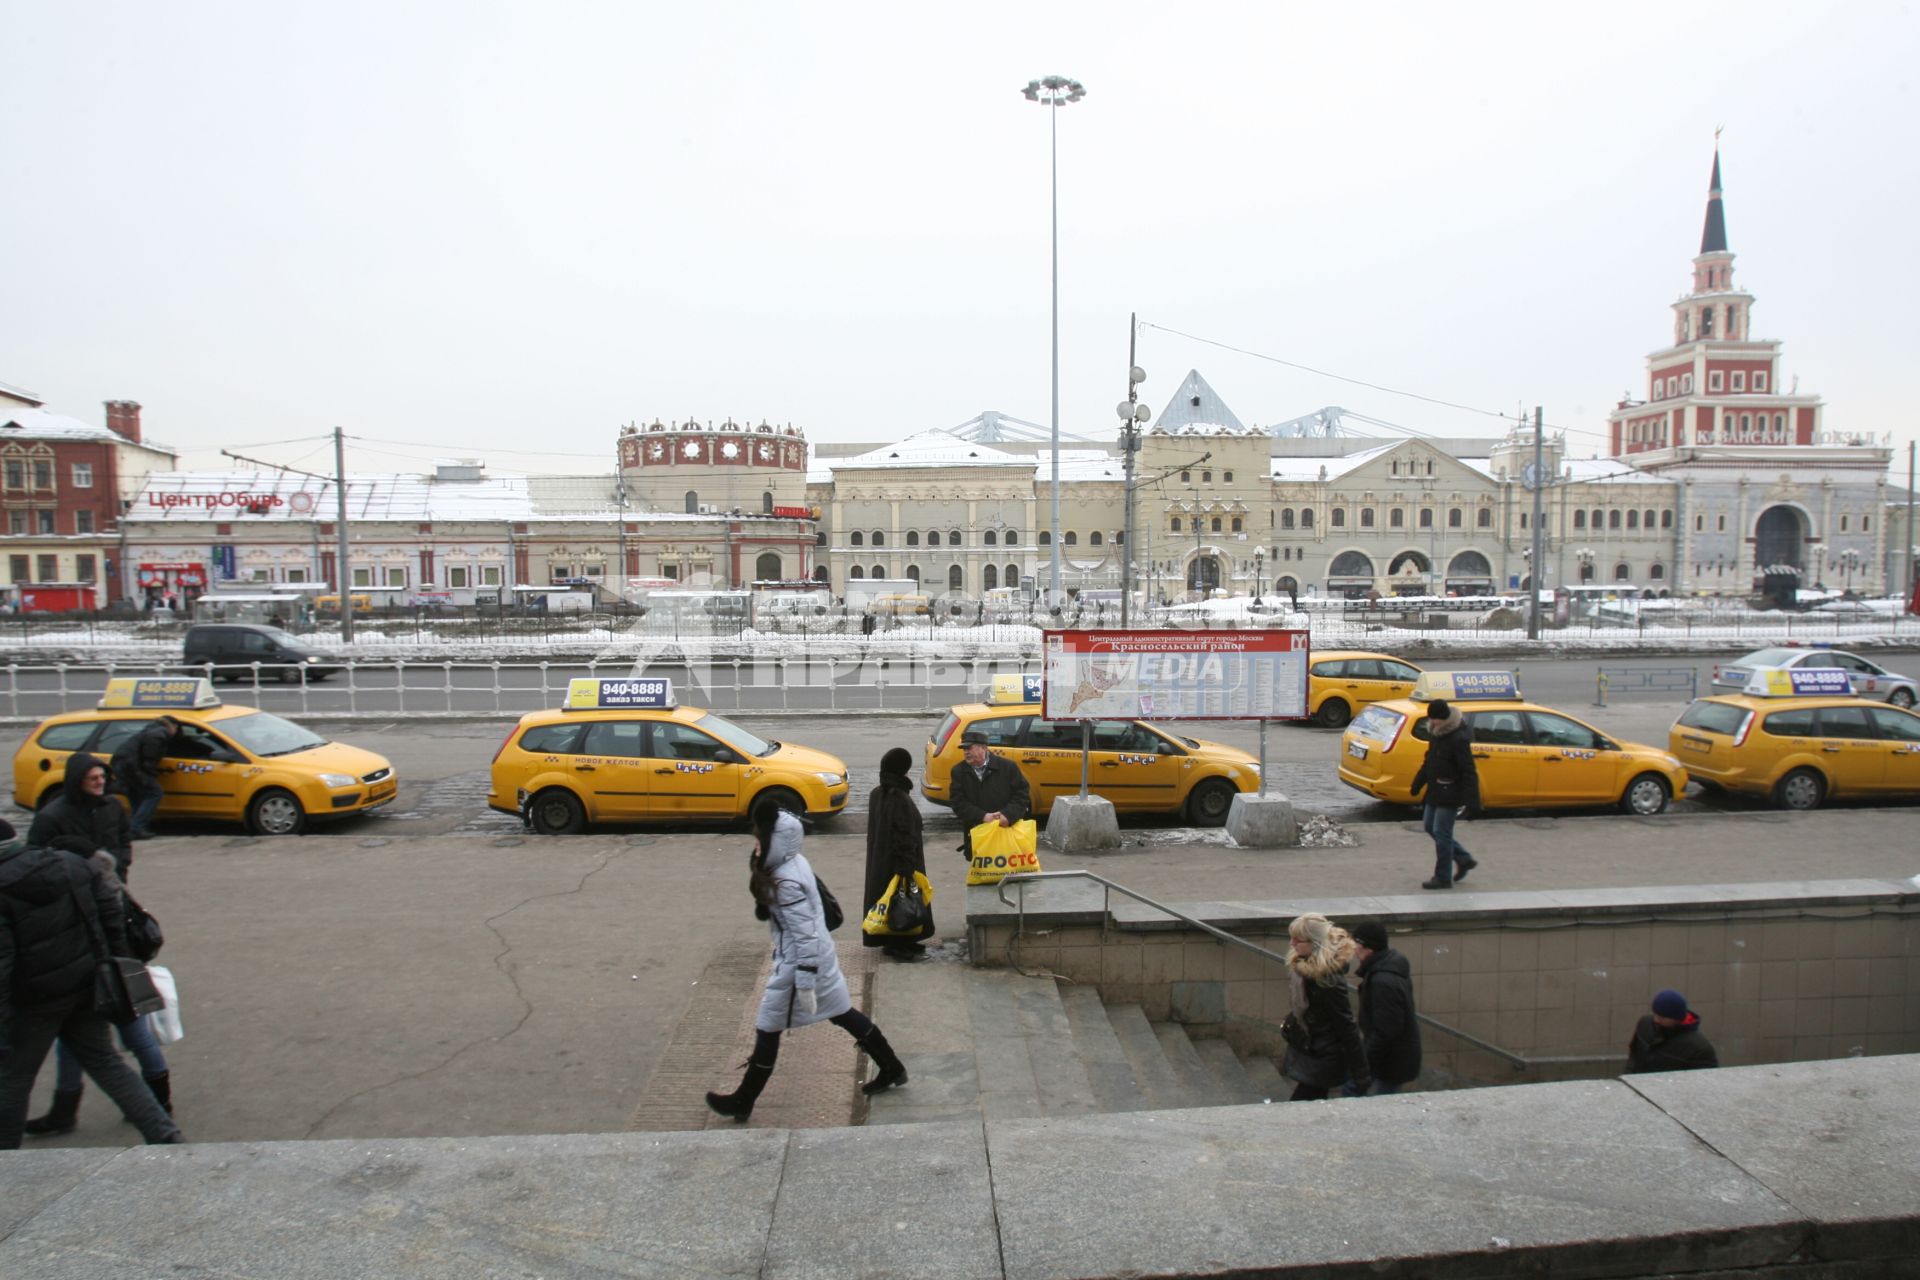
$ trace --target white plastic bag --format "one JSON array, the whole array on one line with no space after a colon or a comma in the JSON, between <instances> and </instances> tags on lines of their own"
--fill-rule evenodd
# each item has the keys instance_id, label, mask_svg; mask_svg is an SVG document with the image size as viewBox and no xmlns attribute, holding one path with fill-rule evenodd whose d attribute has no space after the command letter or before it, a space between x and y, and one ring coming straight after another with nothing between
<instances>
[{"instance_id":1,"label":"white plastic bag","mask_svg":"<svg viewBox=\"0 0 1920 1280\"><path fill-rule=\"evenodd\" d=\"M170 970L164 966L150 963L148 971L165 1002L163 1009L149 1016L155 1039L162 1045L172 1044L183 1038L184 1032L180 1016L176 982Z\"/></svg>"}]
</instances>

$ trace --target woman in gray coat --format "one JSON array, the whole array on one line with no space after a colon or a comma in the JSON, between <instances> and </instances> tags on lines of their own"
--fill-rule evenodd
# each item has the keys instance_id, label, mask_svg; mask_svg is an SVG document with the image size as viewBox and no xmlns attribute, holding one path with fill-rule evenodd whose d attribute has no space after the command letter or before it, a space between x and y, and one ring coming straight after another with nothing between
<instances>
[{"instance_id":1,"label":"woman in gray coat","mask_svg":"<svg viewBox=\"0 0 1920 1280\"><path fill-rule=\"evenodd\" d=\"M755 1022L755 1044L739 1087L732 1094L706 1093L706 1102L716 1113L745 1122L774 1069L783 1030L826 1020L848 1032L873 1061L880 1073L861 1088L869 1096L907 1082L907 1071L877 1026L852 1004L825 918L817 881L801 849L802 829L796 816L770 803L758 808L752 817L757 839L751 859L749 884L757 917L768 922L773 944L773 966Z\"/></svg>"}]
</instances>

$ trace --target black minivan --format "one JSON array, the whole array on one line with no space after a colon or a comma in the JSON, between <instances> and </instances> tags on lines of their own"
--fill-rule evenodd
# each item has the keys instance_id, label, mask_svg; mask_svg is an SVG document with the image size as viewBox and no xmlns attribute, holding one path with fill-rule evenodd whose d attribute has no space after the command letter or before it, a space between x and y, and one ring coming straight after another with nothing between
<instances>
[{"instance_id":1,"label":"black minivan","mask_svg":"<svg viewBox=\"0 0 1920 1280\"><path fill-rule=\"evenodd\" d=\"M257 663L262 677L275 677L288 684L304 678L321 682L340 669L337 659L308 647L282 628L260 624L224 623L194 625L184 639L184 662L190 667L211 669L212 678L236 681L250 679Z\"/></svg>"}]
</instances>

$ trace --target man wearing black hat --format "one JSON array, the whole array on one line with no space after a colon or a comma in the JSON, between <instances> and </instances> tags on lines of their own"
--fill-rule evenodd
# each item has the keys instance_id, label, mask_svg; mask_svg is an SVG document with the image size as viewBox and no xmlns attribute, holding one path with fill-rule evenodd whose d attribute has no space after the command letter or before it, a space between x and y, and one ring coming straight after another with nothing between
<instances>
[{"instance_id":1,"label":"man wearing black hat","mask_svg":"<svg viewBox=\"0 0 1920 1280\"><path fill-rule=\"evenodd\" d=\"M1451 889L1455 880L1463 880L1478 861L1453 839L1456 820L1479 806L1479 784L1471 746L1472 734L1463 714L1441 698L1429 703L1425 726L1428 744L1424 760L1411 783L1411 794L1418 798L1426 790L1422 828L1432 836L1436 851L1435 871L1422 887L1431 890Z\"/></svg>"},{"instance_id":2,"label":"man wearing black hat","mask_svg":"<svg viewBox=\"0 0 1920 1280\"><path fill-rule=\"evenodd\" d=\"M1410 965L1403 954L1391 948L1385 927L1377 921L1363 921L1349 928L1359 965L1357 975L1359 983L1358 1022L1374 1083L1371 1092L1376 1095L1394 1094L1418 1076L1421 1068L1421 1044L1412 987Z\"/></svg>"},{"instance_id":3,"label":"man wearing black hat","mask_svg":"<svg viewBox=\"0 0 1920 1280\"><path fill-rule=\"evenodd\" d=\"M1640 1018L1629 1044L1627 1074L1714 1068L1719 1066L1716 1051L1700 1032L1701 1018L1690 1010L1683 994L1668 988L1658 993L1651 1002L1651 1013Z\"/></svg>"},{"instance_id":4,"label":"man wearing black hat","mask_svg":"<svg viewBox=\"0 0 1920 1280\"><path fill-rule=\"evenodd\" d=\"M985 737L978 733L966 733L962 739L965 759L953 769L951 780L951 807L965 829L960 849L971 862L971 829L984 822L993 821L1007 827L1026 818L1031 810L1030 790L1023 774L1013 762L990 751Z\"/></svg>"}]
</instances>

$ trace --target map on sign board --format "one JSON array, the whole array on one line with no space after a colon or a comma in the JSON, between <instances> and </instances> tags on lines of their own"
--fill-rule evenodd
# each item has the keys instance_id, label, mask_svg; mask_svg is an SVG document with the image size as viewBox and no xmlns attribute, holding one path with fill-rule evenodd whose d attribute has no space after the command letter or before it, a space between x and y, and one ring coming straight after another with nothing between
<instances>
[{"instance_id":1,"label":"map on sign board","mask_svg":"<svg viewBox=\"0 0 1920 1280\"><path fill-rule=\"evenodd\" d=\"M1306 630L1259 630L1204 632L1073 630L1044 632L1044 718L1069 721L1149 717L1180 719L1286 719L1306 717L1309 640Z\"/></svg>"}]
</instances>

